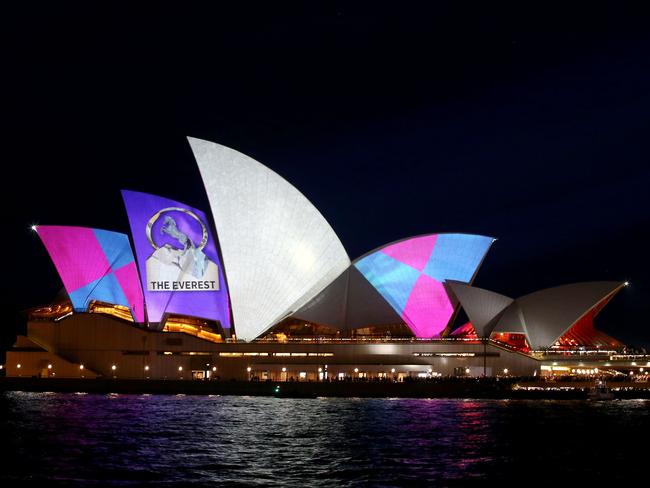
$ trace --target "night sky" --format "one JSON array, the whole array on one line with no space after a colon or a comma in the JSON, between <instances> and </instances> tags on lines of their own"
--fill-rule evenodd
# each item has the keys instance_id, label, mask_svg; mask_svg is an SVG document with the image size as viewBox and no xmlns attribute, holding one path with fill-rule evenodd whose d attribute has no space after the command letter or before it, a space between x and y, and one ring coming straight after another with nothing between
<instances>
[{"instance_id":1,"label":"night sky","mask_svg":"<svg viewBox=\"0 0 650 488\"><path fill-rule=\"evenodd\" d=\"M650 266L650 14L618 2L572 6L525 2L509 4L450 2L351 2L239 4L236 10L177 9L115 12L57 8L3 13L3 210L4 214L2 266L3 335L11 334L14 311L50 302L63 286L38 237L28 229L32 224L79 225L129 232L119 189L126 188L159 194L208 210L207 199L186 136L208 139L243 152L278 172L309 198L335 229L352 259L376 247L407 236L435 232L476 233L498 237L474 284L514 297L544 288L576 281L611 280L631 281L599 316L598 327L631 345L650 347Z\"/></svg>"}]
</instances>

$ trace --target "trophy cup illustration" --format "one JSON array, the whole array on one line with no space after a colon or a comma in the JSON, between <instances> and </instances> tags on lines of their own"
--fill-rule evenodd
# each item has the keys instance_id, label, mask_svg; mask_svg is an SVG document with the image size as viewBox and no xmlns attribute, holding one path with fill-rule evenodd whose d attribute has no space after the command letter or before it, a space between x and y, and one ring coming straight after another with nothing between
<instances>
[{"instance_id":1,"label":"trophy cup illustration","mask_svg":"<svg viewBox=\"0 0 650 488\"><path fill-rule=\"evenodd\" d=\"M217 264L210 260L203 251L208 241L208 233L206 225L200 220L198 216L189 210L177 207L168 207L155 213L146 225L146 235L154 250L146 260L147 283L147 289L151 291L219 291L219 276ZM197 246L188 235L179 229L179 223L170 215L164 215L173 211L180 212L198 223L202 230L202 240ZM152 235L154 226L160 217L163 217L163 223L160 229L160 234L168 235L178 243L178 247L166 243L161 246L157 245Z\"/></svg>"}]
</instances>

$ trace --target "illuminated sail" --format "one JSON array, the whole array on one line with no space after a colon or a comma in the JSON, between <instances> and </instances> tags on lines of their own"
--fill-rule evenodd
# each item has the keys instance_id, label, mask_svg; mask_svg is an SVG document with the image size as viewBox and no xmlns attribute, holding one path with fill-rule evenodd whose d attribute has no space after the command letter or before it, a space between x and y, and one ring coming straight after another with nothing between
<instances>
[{"instance_id":1,"label":"illuminated sail","mask_svg":"<svg viewBox=\"0 0 650 488\"><path fill-rule=\"evenodd\" d=\"M439 336L450 322L458 302L446 292L444 283L448 280L453 280L470 283L494 240L489 237L465 234L430 234L406 239L382 247L356 260L353 264L379 292L408 325L418 338L429 338Z\"/></svg>"},{"instance_id":2,"label":"illuminated sail","mask_svg":"<svg viewBox=\"0 0 650 488\"><path fill-rule=\"evenodd\" d=\"M71 300L75 311L85 312L92 301L97 301L129 307L136 322L144 322L143 296L133 255L127 235L105 230L81 227L61 226L37 226L36 230L47 250L61 278Z\"/></svg>"},{"instance_id":3,"label":"illuminated sail","mask_svg":"<svg viewBox=\"0 0 650 488\"><path fill-rule=\"evenodd\" d=\"M288 315L298 310L342 273L351 263L336 233L315 207L292 185L276 173L248 156L218 144L193 138L188 138L206 188L224 259L229 282L235 327L238 339L253 340Z\"/></svg>"},{"instance_id":4,"label":"illuminated sail","mask_svg":"<svg viewBox=\"0 0 650 488\"><path fill-rule=\"evenodd\" d=\"M149 323L160 323L167 313L179 314L219 321L223 328L230 328L230 316L227 286L222 265L217 252L217 246L204 212L179 202L147 193L123 190L122 193L128 215L137 257Z\"/></svg>"}]
</instances>

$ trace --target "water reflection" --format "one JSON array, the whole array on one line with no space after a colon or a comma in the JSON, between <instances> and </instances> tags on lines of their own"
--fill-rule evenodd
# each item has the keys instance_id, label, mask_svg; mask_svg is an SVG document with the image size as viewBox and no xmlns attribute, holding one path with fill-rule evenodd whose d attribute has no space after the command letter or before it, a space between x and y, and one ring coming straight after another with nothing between
<instances>
[{"instance_id":1,"label":"water reflection","mask_svg":"<svg viewBox=\"0 0 650 488\"><path fill-rule=\"evenodd\" d=\"M244 397L12 393L0 395L0 434L8 449L2 460L2 481L74 485L91 484L147 485L225 482L244 485L319 486L407 485L412 484L462 485L475 481L530 479L532 473L552 469L555 478L572 477L602 481L606 478L624 479L645 462L635 442L650 426L648 402L510 401L379 399L301 399ZM617 449L613 451L605 446L615 438Z\"/></svg>"}]
</instances>

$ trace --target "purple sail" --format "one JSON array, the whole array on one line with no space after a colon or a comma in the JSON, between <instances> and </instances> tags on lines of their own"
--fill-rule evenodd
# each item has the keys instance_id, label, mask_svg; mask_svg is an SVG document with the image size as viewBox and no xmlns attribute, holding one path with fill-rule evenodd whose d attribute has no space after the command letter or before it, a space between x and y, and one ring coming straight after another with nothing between
<instances>
[{"instance_id":1,"label":"purple sail","mask_svg":"<svg viewBox=\"0 0 650 488\"><path fill-rule=\"evenodd\" d=\"M148 319L151 324L162 322L165 314L178 314L219 321L223 328L230 329L230 316L228 292L222 265L218 255L216 242L207 222L205 213L182 203L154 195L138 192L123 190L122 194L130 223L144 295Z\"/></svg>"}]
</instances>

